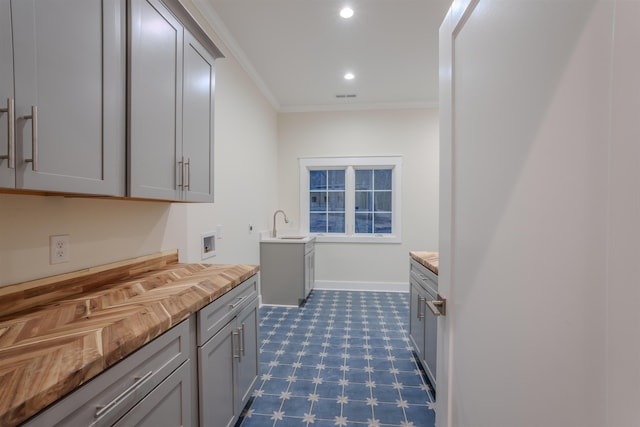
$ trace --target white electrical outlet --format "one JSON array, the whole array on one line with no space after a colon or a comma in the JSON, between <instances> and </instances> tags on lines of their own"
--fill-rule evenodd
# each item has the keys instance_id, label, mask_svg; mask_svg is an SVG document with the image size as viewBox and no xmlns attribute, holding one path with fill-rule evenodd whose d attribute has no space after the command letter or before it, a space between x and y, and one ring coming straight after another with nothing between
<instances>
[{"instance_id":1,"label":"white electrical outlet","mask_svg":"<svg viewBox=\"0 0 640 427\"><path fill-rule=\"evenodd\" d=\"M69 249L70 244L69 235L57 235L53 236L50 236L50 264L55 264L62 263L70 261L70 247Z\"/></svg>"}]
</instances>

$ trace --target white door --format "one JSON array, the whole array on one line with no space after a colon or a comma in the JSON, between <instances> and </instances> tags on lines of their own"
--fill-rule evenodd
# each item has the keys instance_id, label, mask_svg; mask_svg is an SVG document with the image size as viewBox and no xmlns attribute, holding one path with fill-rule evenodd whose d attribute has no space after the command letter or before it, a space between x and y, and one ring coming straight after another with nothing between
<instances>
[{"instance_id":1,"label":"white door","mask_svg":"<svg viewBox=\"0 0 640 427\"><path fill-rule=\"evenodd\" d=\"M440 31L441 118L440 239L439 292L448 299L447 316L439 320L437 426L595 427L605 425L605 326L606 268L598 268L606 257L606 205L608 117L614 1L463 0L455 1Z\"/></svg>"}]
</instances>

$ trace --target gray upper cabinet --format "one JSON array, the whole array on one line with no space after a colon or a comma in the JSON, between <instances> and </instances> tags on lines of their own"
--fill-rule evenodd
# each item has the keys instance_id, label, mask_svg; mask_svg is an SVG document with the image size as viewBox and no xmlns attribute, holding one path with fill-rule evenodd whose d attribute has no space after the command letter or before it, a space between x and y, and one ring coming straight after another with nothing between
<instances>
[{"instance_id":1,"label":"gray upper cabinet","mask_svg":"<svg viewBox=\"0 0 640 427\"><path fill-rule=\"evenodd\" d=\"M205 49L190 33L185 31L184 57L183 114L183 160L185 164L185 197L187 201L208 202L213 202L213 143L213 125L214 59Z\"/></svg>"},{"instance_id":2,"label":"gray upper cabinet","mask_svg":"<svg viewBox=\"0 0 640 427\"><path fill-rule=\"evenodd\" d=\"M169 9L160 0L132 0L131 5L129 72L130 77L129 194L133 197L158 199L209 202L213 201L213 149L212 140L213 124L214 57L191 34Z\"/></svg>"},{"instance_id":3,"label":"gray upper cabinet","mask_svg":"<svg viewBox=\"0 0 640 427\"><path fill-rule=\"evenodd\" d=\"M18 1L0 0L0 109L7 110L7 99L13 100L15 114L11 122L9 112L0 113L0 156L12 157L0 159L0 186L10 188L122 196L125 190L125 146L126 95L125 34L126 12L124 0L67 0L56 2L45 0ZM7 131L10 124L14 132Z\"/></svg>"},{"instance_id":4,"label":"gray upper cabinet","mask_svg":"<svg viewBox=\"0 0 640 427\"><path fill-rule=\"evenodd\" d=\"M13 57L11 15L11 6L9 0L0 0L0 187L11 188L15 187L15 174L14 157L15 149L13 146L15 140L14 136L9 134L9 128L13 129L15 124L14 114L13 65ZM12 164L10 166L10 155Z\"/></svg>"}]
</instances>

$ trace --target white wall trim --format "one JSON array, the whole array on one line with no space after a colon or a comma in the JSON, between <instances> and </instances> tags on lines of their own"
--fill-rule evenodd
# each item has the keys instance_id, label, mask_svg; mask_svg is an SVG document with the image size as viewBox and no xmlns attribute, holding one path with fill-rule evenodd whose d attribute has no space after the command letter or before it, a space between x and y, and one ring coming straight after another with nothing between
<instances>
[{"instance_id":1,"label":"white wall trim","mask_svg":"<svg viewBox=\"0 0 640 427\"><path fill-rule=\"evenodd\" d=\"M373 110L387 110L412 109L439 108L439 102L414 102L408 101L406 102L391 102L369 103L330 104L322 105L306 105L282 106L278 112L285 113L319 112L328 111L350 111Z\"/></svg>"},{"instance_id":2,"label":"white wall trim","mask_svg":"<svg viewBox=\"0 0 640 427\"><path fill-rule=\"evenodd\" d=\"M394 292L409 292L410 287L408 282L367 282L345 281L324 281L316 280L315 283L314 289L321 290L335 290L358 291Z\"/></svg>"}]
</instances>

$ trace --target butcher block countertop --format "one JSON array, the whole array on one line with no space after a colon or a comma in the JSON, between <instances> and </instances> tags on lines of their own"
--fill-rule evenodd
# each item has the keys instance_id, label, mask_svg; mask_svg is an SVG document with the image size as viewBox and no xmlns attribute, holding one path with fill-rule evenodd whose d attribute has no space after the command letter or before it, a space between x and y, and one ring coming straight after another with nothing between
<instances>
[{"instance_id":1,"label":"butcher block countertop","mask_svg":"<svg viewBox=\"0 0 640 427\"><path fill-rule=\"evenodd\" d=\"M176 250L155 255L103 266L32 282L0 288L0 412L0 426L15 426L38 412L111 366L258 272L258 265L225 265L179 264Z\"/></svg>"},{"instance_id":2,"label":"butcher block countertop","mask_svg":"<svg viewBox=\"0 0 640 427\"><path fill-rule=\"evenodd\" d=\"M410 257L418 262L430 270L437 275L438 275L439 256L439 252L415 251L410 251Z\"/></svg>"}]
</instances>

